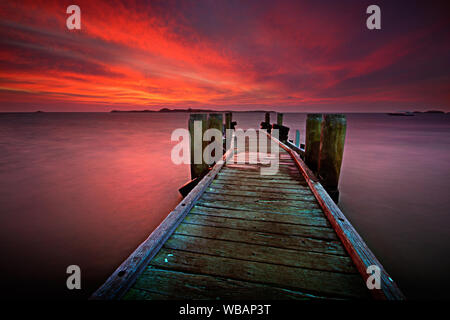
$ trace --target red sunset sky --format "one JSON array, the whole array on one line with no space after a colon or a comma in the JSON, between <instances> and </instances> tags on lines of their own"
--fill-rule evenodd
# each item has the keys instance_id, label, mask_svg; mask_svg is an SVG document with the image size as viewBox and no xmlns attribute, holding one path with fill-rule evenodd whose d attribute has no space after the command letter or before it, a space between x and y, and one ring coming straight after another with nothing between
<instances>
[{"instance_id":1,"label":"red sunset sky","mask_svg":"<svg viewBox=\"0 0 450 320\"><path fill-rule=\"evenodd\" d=\"M114 109L202 108L240 110L268 109L289 112L317 111L372 112L440 109L450 112L450 1L300 1L229 0L189 1L0 1L0 111L107 111ZM366 7L375 3L381 7L382 30L366 29ZM81 7L81 30L67 30L66 25L66 7L75 3Z\"/></svg>"}]
</instances>

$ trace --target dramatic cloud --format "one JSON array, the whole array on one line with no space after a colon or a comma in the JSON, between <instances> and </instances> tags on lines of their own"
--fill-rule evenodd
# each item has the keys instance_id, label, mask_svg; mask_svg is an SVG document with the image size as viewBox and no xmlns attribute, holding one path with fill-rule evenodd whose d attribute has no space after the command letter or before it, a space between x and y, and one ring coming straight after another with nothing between
<instances>
[{"instance_id":1,"label":"dramatic cloud","mask_svg":"<svg viewBox=\"0 0 450 320\"><path fill-rule=\"evenodd\" d=\"M378 1L382 16L382 30L366 29L366 8L372 1L247 1L241 0L207 1L110 1L76 1L81 10L81 30L68 30L66 26L66 7L74 3L67 1L4 1L0 5L0 111L48 110L53 111L106 111L112 109L157 109L163 106L174 108L201 107L238 110L267 108L288 111L381 111L405 109L423 110L433 108L450 109L450 20L446 17L450 12L448 2Z\"/></svg>"}]
</instances>

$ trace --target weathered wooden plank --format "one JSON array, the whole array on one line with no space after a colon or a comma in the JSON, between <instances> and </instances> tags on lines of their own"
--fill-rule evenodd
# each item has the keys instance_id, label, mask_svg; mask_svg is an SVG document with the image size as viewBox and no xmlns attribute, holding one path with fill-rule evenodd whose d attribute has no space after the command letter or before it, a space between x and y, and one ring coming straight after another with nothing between
<instances>
[{"instance_id":1,"label":"weathered wooden plank","mask_svg":"<svg viewBox=\"0 0 450 320\"><path fill-rule=\"evenodd\" d=\"M217 181L214 181L207 190L210 191L225 191L223 192L232 191L238 192L241 191L248 191L258 193L258 192L265 193L274 193L276 194L281 193L284 195L290 195L302 197L300 196L304 195L314 195L309 188L298 186L291 188L283 188L279 187L275 188L271 187L257 186L259 185L252 186L236 183L235 184L231 183L224 184Z\"/></svg>"},{"instance_id":2,"label":"weathered wooden plank","mask_svg":"<svg viewBox=\"0 0 450 320\"><path fill-rule=\"evenodd\" d=\"M213 201L218 200L229 201L233 201L245 203L253 203L266 205L267 204L282 206L304 207L305 203L316 202L315 196L306 196L306 194L302 200L296 200L283 197L278 198L272 195L272 196L261 193L259 197L254 195L249 195L245 192L241 190L241 195L230 195L224 192L224 193L205 192L201 199Z\"/></svg>"},{"instance_id":3,"label":"weathered wooden plank","mask_svg":"<svg viewBox=\"0 0 450 320\"><path fill-rule=\"evenodd\" d=\"M197 273L200 269L203 274L228 278L244 281L248 281L279 286L289 289L305 291L312 293L327 294L352 298L367 298L368 294L367 290L359 274L349 274L290 267L250 261L246 261L194 253L176 250L171 250L163 248L150 263L151 266L185 272Z\"/></svg>"},{"instance_id":4,"label":"weathered wooden plank","mask_svg":"<svg viewBox=\"0 0 450 320\"><path fill-rule=\"evenodd\" d=\"M262 168L268 169L271 165L262 165L249 164L245 165L240 165L238 166L228 165L224 168L222 172L242 174L260 174ZM279 163L277 167L275 167L279 173L286 175L295 174L303 179L303 176L299 173L298 169L293 162L291 164L287 165Z\"/></svg>"},{"instance_id":5,"label":"weathered wooden plank","mask_svg":"<svg viewBox=\"0 0 450 320\"><path fill-rule=\"evenodd\" d=\"M198 237L174 234L171 238L166 241L164 248L168 249L181 250L196 253L237 259L241 260L261 262L295 267L346 273L358 273L349 257L332 255L287 249L283 249L252 244L245 244L241 242L234 242L215 239L207 239Z\"/></svg>"},{"instance_id":6,"label":"weathered wooden plank","mask_svg":"<svg viewBox=\"0 0 450 320\"><path fill-rule=\"evenodd\" d=\"M296 235L314 238L318 239L333 240L337 239L336 235L333 229L324 227L320 227L297 225L281 223L277 223L266 221L254 221L250 222L245 220L211 216L199 215L191 213L184 219L184 223L213 226L214 227L235 229L262 232L286 235Z\"/></svg>"},{"instance_id":7,"label":"weathered wooden plank","mask_svg":"<svg viewBox=\"0 0 450 320\"><path fill-rule=\"evenodd\" d=\"M307 300L340 299L336 297L315 295L304 292L291 290L269 285L207 275L167 270L153 267L149 267L136 282L132 292L123 297L128 300L157 300L161 299L206 300ZM158 289L158 293L152 292Z\"/></svg>"},{"instance_id":8,"label":"weathered wooden plank","mask_svg":"<svg viewBox=\"0 0 450 320\"><path fill-rule=\"evenodd\" d=\"M239 185L246 187L257 187L274 188L274 184L270 182L261 181L255 180L250 180L230 179L215 179L212 184ZM310 190L308 187L306 182L300 182L302 183L294 184L277 184L277 188L281 189L279 190L286 189L309 190Z\"/></svg>"},{"instance_id":9,"label":"weathered wooden plank","mask_svg":"<svg viewBox=\"0 0 450 320\"><path fill-rule=\"evenodd\" d=\"M255 204L249 203L243 204L239 202L225 201L215 200L217 201L209 201L201 199L196 203L206 207L220 209L231 209L249 211L253 211L273 213L297 214L308 213L308 214L323 217L323 213L320 208L315 205L309 206L303 208L291 207L280 207L268 205L263 206Z\"/></svg>"},{"instance_id":10,"label":"weathered wooden plank","mask_svg":"<svg viewBox=\"0 0 450 320\"><path fill-rule=\"evenodd\" d=\"M241 179L241 178L248 179L252 179L250 178L261 180L275 180L279 181L283 180L290 181L304 181L303 177L298 172L284 172L281 170L274 169L269 171L269 169L265 167L265 174L263 175L259 172L251 172L242 170L241 172L237 171L229 170L224 170L220 173L219 177L229 177Z\"/></svg>"},{"instance_id":11,"label":"weathered wooden plank","mask_svg":"<svg viewBox=\"0 0 450 320\"><path fill-rule=\"evenodd\" d=\"M218 173L217 178L218 180L223 179L232 179L247 180L254 179L258 181L267 182L286 184L298 184L305 181L300 176L296 177L288 175L277 174L275 175L265 175L250 173L252 174L236 173L230 173L226 171Z\"/></svg>"},{"instance_id":12,"label":"weathered wooden plank","mask_svg":"<svg viewBox=\"0 0 450 320\"><path fill-rule=\"evenodd\" d=\"M218 228L207 226L181 223L175 231L175 234L180 234L196 236L205 238L227 240L238 242L257 244L273 247L307 251L337 255L347 255L341 243L336 240L326 240L290 235L289 236L262 232L256 232L252 231L223 228Z\"/></svg>"},{"instance_id":13,"label":"weathered wooden plank","mask_svg":"<svg viewBox=\"0 0 450 320\"><path fill-rule=\"evenodd\" d=\"M132 287L126 292L122 298L122 300L174 300L178 298L174 297L164 294L158 292L154 292L150 289L153 287L148 287L144 289L136 288L137 287ZM137 280L141 282L142 282L142 278L141 277Z\"/></svg>"},{"instance_id":14,"label":"weathered wooden plank","mask_svg":"<svg viewBox=\"0 0 450 320\"><path fill-rule=\"evenodd\" d=\"M265 221L296 224L326 227L330 227L328 220L323 217L315 215L311 215L307 213L297 214L269 213L265 212L247 211L239 210L219 209L209 208L198 204L192 208L191 213L200 214L223 217L243 219L253 221Z\"/></svg>"},{"instance_id":15,"label":"weathered wooden plank","mask_svg":"<svg viewBox=\"0 0 450 320\"><path fill-rule=\"evenodd\" d=\"M209 202L230 203L230 205L239 204L248 209L256 210L263 204L266 208L276 212L283 212L287 210L293 211L297 209L316 209L320 207L315 200L307 201L292 201L272 199L260 199L257 201L252 201L247 197L243 197L223 196L212 194L205 194L200 201L205 202Z\"/></svg>"}]
</instances>

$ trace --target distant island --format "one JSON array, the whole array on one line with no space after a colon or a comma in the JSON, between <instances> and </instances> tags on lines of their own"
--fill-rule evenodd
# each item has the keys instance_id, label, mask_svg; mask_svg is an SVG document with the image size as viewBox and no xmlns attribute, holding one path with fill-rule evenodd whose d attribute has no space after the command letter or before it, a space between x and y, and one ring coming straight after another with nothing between
<instances>
[{"instance_id":1,"label":"distant island","mask_svg":"<svg viewBox=\"0 0 450 320\"><path fill-rule=\"evenodd\" d=\"M414 112L409 111L405 111L393 112L387 113L388 115L393 116L413 116L416 114L445 114L445 112L440 110L430 110L426 111L412 111Z\"/></svg>"},{"instance_id":2,"label":"distant island","mask_svg":"<svg viewBox=\"0 0 450 320\"><path fill-rule=\"evenodd\" d=\"M187 108L189 109L176 109L162 108L162 109L155 111L157 110L147 110L149 109L143 110L112 110L109 112L114 113L187 113L203 112L210 113L220 113L231 112L238 113L243 112L241 113L252 112L274 112L276 111L257 110L247 111L243 111L221 110L199 109Z\"/></svg>"},{"instance_id":3,"label":"distant island","mask_svg":"<svg viewBox=\"0 0 450 320\"><path fill-rule=\"evenodd\" d=\"M440 110L430 110L426 111L415 111L412 113L418 113L416 114L425 113L440 114L445 114L445 112Z\"/></svg>"}]
</instances>

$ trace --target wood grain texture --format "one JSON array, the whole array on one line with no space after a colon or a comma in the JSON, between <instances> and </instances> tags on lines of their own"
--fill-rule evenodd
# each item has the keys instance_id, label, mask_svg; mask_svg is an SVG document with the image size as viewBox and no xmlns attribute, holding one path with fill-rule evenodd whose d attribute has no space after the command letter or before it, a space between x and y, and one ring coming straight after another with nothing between
<instances>
[{"instance_id":1,"label":"wood grain texture","mask_svg":"<svg viewBox=\"0 0 450 320\"><path fill-rule=\"evenodd\" d=\"M305 212L301 214L281 213L274 213L251 211L224 209L218 210L214 208L205 207L198 204L191 210L191 213L195 214L215 216L220 217L224 217L254 221L263 221L283 223L303 225L312 226L327 227L331 226L326 218Z\"/></svg>"},{"instance_id":2,"label":"wood grain texture","mask_svg":"<svg viewBox=\"0 0 450 320\"><path fill-rule=\"evenodd\" d=\"M179 225L174 234L192 235L209 239L217 239L268 246L280 248L299 250L345 256L347 255L345 250L342 245L338 240L330 240L316 239L305 237L288 235L290 236L275 234L268 232L259 232L244 230L212 227L203 225L187 224L183 223Z\"/></svg>"},{"instance_id":3,"label":"wood grain texture","mask_svg":"<svg viewBox=\"0 0 450 320\"><path fill-rule=\"evenodd\" d=\"M331 272L300 268L249 261L194 253L184 251L167 249L163 248L150 263L150 266L184 272L199 273L207 275L224 277L237 280L278 286L292 290L299 290L309 292L313 294L318 293L350 298L367 298L368 294L362 279L359 274L351 274Z\"/></svg>"},{"instance_id":4,"label":"wood grain texture","mask_svg":"<svg viewBox=\"0 0 450 320\"><path fill-rule=\"evenodd\" d=\"M201 300L302 300L322 300L327 299L340 300L336 297L325 296L287 289L269 285L236 280L228 278L192 273L161 269L154 267L149 267L138 280L135 285L124 297L125 300L188 300L192 299ZM158 288L156 293L154 288Z\"/></svg>"},{"instance_id":5,"label":"wood grain texture","mask_svg":"<svg viewBox=\"0 0 450 320\"><path fill-rule=\"evenodd\" d=\"M358 273L350 258L346 256L331 256L326 254L288 249L275 248L270 246L264 246L256 244L244 243L237 244L236 242L213 239L208 239L185 235L174 234L165 243L164 248L169 249L186 251L194 253L205 254L213 256L225 257L248 261L252 261L317 270L331 271L343 273Z\"/></svg>"}]
</instances>

